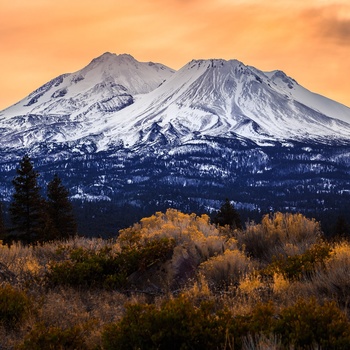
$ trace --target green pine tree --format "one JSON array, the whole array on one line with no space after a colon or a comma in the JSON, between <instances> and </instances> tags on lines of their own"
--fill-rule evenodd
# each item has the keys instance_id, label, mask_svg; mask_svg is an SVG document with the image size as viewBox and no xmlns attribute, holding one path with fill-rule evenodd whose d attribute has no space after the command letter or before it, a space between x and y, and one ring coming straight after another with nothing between
<instances>
[{"instance_id":1,"label":"green pine tree","mask_svg":"<svg viewBox=\"0 0 350 350\"><path fill-rule=\"evenodd\" d=\"M11 234L13 239L21 241L25 244L33 243L42 240L45 233L46 224L45 207L45 202L40 193L40 187L38 186L37 179L39 175L34 169L29 156L27 155L23 157L17 170L17 175L12 182L15 190L12 201L9 209L12 223Z\"/></svg>"},{"instance_id":2,"label":"green pine tree","mask_svg":"<svg viewBox=\"0 0 350 350\"><path fill-rule=\"evenodd\" d=\"M48 198L47 203L48 213L54 230L57 236L54 238L65 239L74 236L77 232L77 227L74 215L73 214L73 208L71 203L68 198L69 192L63 185L60 178L56 174L51 182L50 181L47 187L47 196Z\"/></svg>"},{"instance_id":3,"label":"green pine tree","mask_svg":"<svg viewBox=\"0 0 350 350\"><path fill-rule=\"evenodd\" d=\"M1 202L0 203L0 240L4 240L4 239L6 236L6 229L4 221L3 210L3 206Z\"/></svg>"},{"instance_id":4,"label":"green pine tree","mask_svg":"<svg viewBox=\"0 0 350 350\"><path fill-rule=\"evenodd\" d=\"M227 225L231 227L229 228L236 229L242 229L242 225L241 220L239 214L227 197L225 201L223 204L220 209L216 214L213 219L213 223L220 226L225 226Z\"/></svg>"},{"instance_id":5,"label":"green pine tree","mask_svg":"<svg viewBox=\"0 0 350 350\"><path fill-rule=\"evenodd\" d=\"M348 236L350 231L350 227L346 219L343 215L339 215L336 222L335 227L335 235L342 237Z\"/></svg>"}]
</instances>

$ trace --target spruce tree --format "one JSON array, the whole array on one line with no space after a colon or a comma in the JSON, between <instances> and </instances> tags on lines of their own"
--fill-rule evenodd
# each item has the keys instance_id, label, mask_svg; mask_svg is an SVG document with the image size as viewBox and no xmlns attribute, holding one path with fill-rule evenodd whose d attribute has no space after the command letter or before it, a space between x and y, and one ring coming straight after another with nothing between
<instances>
[{"instance_id":1,"label":"spruce tree","mask_svg":"<svg viewBox=\"0 0 350 350\"><path fill-rule=\"evenodd\" d=\"M29 156L27 155L23 157L17 170L17 175L12 182L15 190L11 204L9 209L12 223L12 227L11 229L13 238L27 244L42 240L45 233L46 221L45 223L44 200L40 193L40 187L38 186L37 179L39 175L34 169Z\"/></svg>"},{"instance_id":2,"label":"spruce tree","mask_svg":"<svg viewBox=\"0 0 350 350\"><path fill-rule=\"evenodd\" d=\"M51 182L50 181L47 187L47 198L48 196L47 204L48 212L50 219L52 225L57 238L61 239L65 239L75 235L77 231L77 227L73 213L73 208L71 203L68 198L69 192L63 185L60 178L56 174Z\"/></svg>"},{"instance_id":3,"label":"spruce tree","mask_svg":"<svg viewBox=\"0 0 350 350\"><path fill-rule=\"evenodd\" d=\"M335 227L335 235L344 237L349 235L350 229L349 225L346 219L343 215L339 215L336 222Z\"/></svg>"},{"instance_id":4,"label":"spruce tree","mask_svg":"<svg viewBox=\"0 0 350 350\"><path fill-rule=\"evenodd\" d=\"M6 230L4 221L3 210L3 206L1 202L0 203L0 240L3 240L6 236Z\"/></svg>"},{"instance_id":5,"label":"spruce tree","mask_svg":"<svg viewBox=\"0 0 350 350\"><path fill-rule=\"evenodd\" d=\"M242 229L241 219L240 218L239 214L227 197L225 201L223 204L220 209L216 214L213 219L213 223L218 225L221 226L229 225L231 229Z\"/></svg>"}]
</instances>

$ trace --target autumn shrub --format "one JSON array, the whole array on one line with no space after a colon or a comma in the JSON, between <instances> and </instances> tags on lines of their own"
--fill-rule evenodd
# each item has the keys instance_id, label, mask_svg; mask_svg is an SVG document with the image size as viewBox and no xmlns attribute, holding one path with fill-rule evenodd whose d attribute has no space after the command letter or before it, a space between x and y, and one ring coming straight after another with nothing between
<instances>
[{"instance_id":1,"label":"autumn shrub","mask_svg":"<svg viewBox=\"0 0 350 350\"><path fill-rule=\"evenodd\" d=\"M167 271L163 279L167 281L168 288L172 289L178 289L187 284L188 280L195 277L198 266L203 262L214 256L221 254L228 246L232 247L235 243L233 238L229 242L221 235L215 226L210 224L209 216L206 215L198 216L194 214L185 214L173 209L169 209L164 213L158 212L151 216L141 219L139 223L121 231L117 241L122 248L142 246L146 242L155 238L160 239L165 238L174 240L175 245L173 254L166 269Z\"/></svg>"},{"instance_id":2,"label":"autumn shrub","mask_svg":"<svg viewBox=\"0 0 350 350\"><path fill-rule=\"evenodd\" d=\"M325 243L318 243L320 244L315 244L309 249L302 254L298 254L293 256L286 256L282 255L273 258L273 262L265 269L265 272L272 275L275 273L280 274L285 278L291 281L299 280L303 278L311 279L315 272L316 268L325 268L326 261L330 258L331 248L329 244Z\"/></svg>"},{"instance_id":3,"label":"autumn shrub","mask_svg":"<svg viewBox=\"0 0 350 350\"><path fill-rule=\"evenodd\" d=\"M346 241L335 243L331 251L329 259L325 262L325 266L321 268L317 268L311 281L307 286L311 294L315 294L321 297L330 299L332 298L342 305L348 307L350 300L350 243Z\"/></svg>"},{"instance_id":4,"label":"autumn shrub","mask_svg":"<svg viewBox=\"0 0 350 350\"><path fill-rule=\"evenodd\" d=\"M202 302L199 306L195 306L189 299L181 297L163 302L158 309L155 305L139 304L128 305L124 316L120 322L107 325L102 334L102 341L104 349L188 349L242 349L247 337L253 336L257 339L261 336L269 337L273 332L276 324L275 309L272 303L256 305L250 314L238 315L233 315L229 309L216 309L214 302Z\"/></svg>"},{"instance_id":5,"label":"autumn shrub","mask_svg":"<svg viewBox=\"0 0 350 350\"><path fill-rule=\"evenodd\" d=\"M308 219L301 214L282 213L278 212L271 215L265 215L260 224L251 223L247 225L246 230L236 232L236 237L240 247L244 248L246 252L255 258L265 262L271 262L272 257L279 254L288 255L301 254L313 244L317 242L321 235L320 225L313 219Z\"/></svg>"},{"instance_id":6,"label":"autumn shrub","mask_svg":"<svg viewBox=\"0 0 350 350\"><path fill-rule=\"evenodd\" d=\"M46 349L55 350L84 350L89 348L85 341L85 332L87 331L87 327L73 326L69 328L63 329L58 327L50 326L48 327L44 324L40 323L35 325L33 329L29 332L23 341L18 348L20 350L48 350Z\"/></svg>"},{"instance_id":7,"label":"autumn shrub","mask_svg":"<svg viewBox=\"0 0 350 350\"><path fill-rule=\"evenodd\" d=\"M69 261L56 262L51 265L47 278L50 285L67 285L72 286L117 288L124 287L127 282L127 277L132 273L136 271L144 271L153 265L164 261L171 258L175 243L173 239L164 237L149 240L138 246L125 247L120 251L113 251L111 247L106 247L96 251L80 248L74 249L70 251Z\"/></svg>"},{"instance_id":8,"label":"autumn shrub","mask_svg":"<svg viewBox=\"0 0 350 350\"><path fill-rule=\"evenodd\" d=\"M249 314L241 314L235 315L227 308L222 309L217 307L213 301L205 301L196 306L189 298L181 296L164 302L158 307L152 304L133 304L127 306L125 315L120 322L107 325L102 334L102 341L104 349L204 349L242 349L245 339L250 336L258 338L262 335L269 338L274 331L276 322L275 309L272 303L262 304L257 304Z\"/></svg>"},{"instance_id":9,"label":"autumn shrub","mask_svg":"<svg viewBox=\"0 0 350 350\"><path fill-rule=\"evenodd\" d=\"M32 303L30 299L25 292L16 289L9 284L0 287L0 323L7 328L13 328L23 321L28 314L31 309Z\"/></svg>"},{"instance_id":10,"label":"autumn shrub","mask_svg":"<svg viewBox=\"0 0 350 350\"><path fill-rule=\"evenodd\" d=\"M140 304L128 305L126 311L125 315L119 323L109 325L105 329L102 336L104 349L109 350L126 349L164 349L168 350L175 349L219 349L224 347L226 327L220 324L221 320L215 316L213 309L213 305L209 303L202 303L199 307L195 307L190 301L182 297L165 301L159 309L154 305Z\"/></svg>"},{"instance_id":11,"label":"autumn shrub","mask_svg":"<svg viewBox=\"0 0 350 350\"><path fill-rule=\"evenodd\" d=\"M144 218L138 223L129 228L120 231L118 239L122 247L127 246L141 244L145 239L146 241L155 237L165 237L174 239L177 246L184 245L184 246L194 244L202 262L215 254L223 251L224 238L219 235L219 231L215 226L210 224L210 218L206 215L198 216L194 214L185 214L174 209L169 209L164 213L158 212L150 217Z\"/></svg>"},{"instance_id":12,"label":"autumn shrub","mask_svg":"<svg viewBox=\"0 0 350 350\"><path fill-rule=\"evenodd\" d=\"M273 332L276 319L275 318L275 306L271 303L257 303L252 309L250 313L243 314L239 314L232 317L229 313L229 317L227 321L229 333L233 335L234 341L234 348L241 348L243 343L244 339L249 336L254 336L261 335L270 336Z\"/></svg>"},{"instance_id":13,"label":"autumn shrub","mask_svg":"<svg viewBox=\"0 0 350 350\"><path fill-rule=\"evenodd\" d=\"M246 274L252 270L254 266L248 257L242 252L238 250L226 250L224 253L211 258L204 262L199 266L199 272L205 276L208 282L209 286L216 290L225 290L231 285L238 285L241 278Z\"/></svg>"},{"instance_id":14,"label":"autumn shrub","mask_svg":"<svg viewBox=\"0 0 350 350\"><path fill-rule=\"evenodd\" d=\"M274 331L276 334L280 335L285 346L292 346L297 349L303 349L316 347L323 349L349 349L350 345L350 324L345 314L338 308L334 302L326 302L322 305L318 304L315 298L308 300L298 300L294 305L282 309L279 315Z\"/></svg>"}]
</instances>

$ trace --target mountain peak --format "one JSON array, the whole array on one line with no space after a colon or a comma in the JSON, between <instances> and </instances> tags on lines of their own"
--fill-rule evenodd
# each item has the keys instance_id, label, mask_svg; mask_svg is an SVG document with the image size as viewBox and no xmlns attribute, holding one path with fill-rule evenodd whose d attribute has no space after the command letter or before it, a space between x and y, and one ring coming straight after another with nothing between
<instances>
[{"instance_id":1,"label":"mountain peak","mask_svg":"<svg viewBox=\"0 0 350 350\"><path fill-rule=\"evenodd\" d=\"M115 140L121 140L130 147L149 139L145 137L139 138L140 133L149 130L160 135L169 135L169 141L176 134L178 139L182 138L186 140L199 133L209 137L229 137L232 133L261 142L272 139L276 140L331 139L348 139L350 134L350 109L308 91L300 86L291 78L281 71L263 72L234 59L194 59L177 72L161 64L150 62L140 62L130 55L106 52L93 60L83 69L71 74L60 76L39 88L18 104L0 114L0 125L3 140L7 134L8 144L30 146L38 142L38 137L31 136L35 127L43 133L42 140L72 140L81 139L87 135L94 135L98 132ZM110 141L106 141L99 149L105 149ZM153 129L155 121L161 129ZM80 128L76 127L75 121L79 121ZM48 118L46 124L41 123ZM62 124L63 119L68 121Z\"/></svg>"},{"instance_id":2,"label":"mountain peak","mask_svg":"<svg viewBox=\"0 0 350 350\"><path fill-rule=\"evenodd\" d=\"M113 64L111 65L125 63L131 62L129 63L135 64L139 62L134 58L134 57L129 54L124 53L118 55L114 53L106 52L101 55L93 59L88 66L89 67L94 67L97 65L106 65Z\"/></svg>"},{"instance_id":3,"label":"mountain peak","mask_svg":"<svg viewBox=\"0 0 350 350\"><path fill-rule=\"evenodd\" d=\"M198 67L205 66L208 68L213 68L222 67L227 65L234 66L245 66L243 63L236 59L227 60L223 59L193 59L186 65L191 68L192 68L196 66Z\"/></svg>"}]
</instances>

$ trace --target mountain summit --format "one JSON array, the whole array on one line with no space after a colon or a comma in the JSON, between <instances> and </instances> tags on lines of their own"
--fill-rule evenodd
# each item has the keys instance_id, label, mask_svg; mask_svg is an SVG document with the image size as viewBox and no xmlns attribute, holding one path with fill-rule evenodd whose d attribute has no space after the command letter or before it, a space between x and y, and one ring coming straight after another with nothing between
<instances>
[{"instance_id":1,"label":"mountain summit","mask_svg":"<svg viewBox=\"0 0 350 350\"><path fill-rule=\"evenodd\" d=\"M116 143L130 147L151 142L179 143L205 136L229 137L237 135L261 144L275 140L283 142L310 140L323 143L343 142L350 139L350 109L342 105L307 90L281 71L264 72L235 60L192 60L177 72L159 63L139 62L127 54L116 55L107 52L91 61L86 67L74 73L61 75L36 90L17 104L0 112L0 126L2 133L1 148L11 149L25 148L29 151L43 143L53 148L58 144L76 142L83 143L87 137L97 150L103 150Z\"/></svg>"},{"instance_id":2,"label":"mountain summit","mask_svg":"<svg viewBox=\"0 0 350 350\"><path fill-rule=\"evenodd\" d=\"M157 87L173 74L173 70L161 64L149 62L145 63L136 61L132 56L124 54L120 55L105 53L80 70L74 73L60 75L36 90L27 97L13 106L6 109L0 113L0 126L3 138L0 147L21 148L29 149L41 143L59 142L58 143L73 141L79 138L95 133L97 127L101 120L133 103L135 95L148 93Z\"/></svg>"},{"instance_id":3,"label":"mountain summit","mask_svg":"<svg viewBox=\"0 0 350 350\"><path fill-rule=\"evenodd\" d=\"M176 136L179 141L187 140L195 135L229 137L236 135L261 143L270 141L311 140L325 143L341 140L350 140L350 109L326 98L315 94L300 86L297 82L280 71L269 72L265 73L235 60L193 60L173 75L159 87L119 113L118 117L110 120L114 135L123 139L129 144L148 140L147 130L154 130L154 125L158 125L158 135L170 141Z\"/></svg>"},{"instance_id":4,"label":"mountain summit","mask_svg":"<svg viewBox=\"0 0 350 350\"><path fill-rule=\"evenodd\" d=\"M170 206L188 210L197 210L198 206L206 209L214 207L225 197L235 198L243 208L265 209L273 206L283 210L308 210L309 206L321 210L345 207L350 203L350 183L347 178L350 171L350 108L309 91L281 71L264 72L235 60L193 60L177 71L158 63L139 62L129 55L105 53L77 72L59 76L42 86L18 103L0 112L0 170L3 176L0 180L0 189L5 200L9 200L11 193L10 184L19 158L28 153L41 167L43 183L47 182L51 173L59 173L71 191L72 198L79 200L104 200L123 205L127 203L138 208L164 209Z\"/></svg>"}]
</instances>

